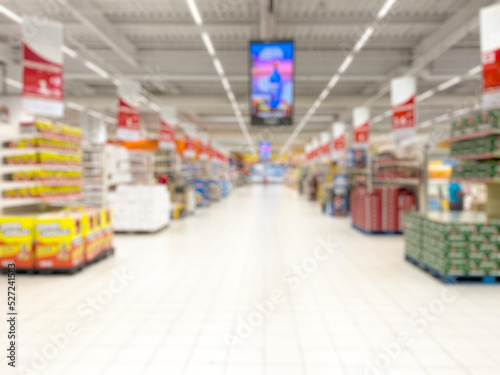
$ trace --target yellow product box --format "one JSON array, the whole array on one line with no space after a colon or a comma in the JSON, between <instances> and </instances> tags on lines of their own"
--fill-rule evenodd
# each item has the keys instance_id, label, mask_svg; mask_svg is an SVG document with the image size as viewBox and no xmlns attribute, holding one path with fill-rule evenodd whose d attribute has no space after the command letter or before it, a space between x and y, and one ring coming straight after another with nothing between
<instances>
[{"instance_id":1,"label":"yellow product box","mask_svg":"<svg viewBox=\"0 0 500 375\"><path fill-rule=\"evenodd\" d=\"M88 208L77 206L73 207L66 207L66 212L76 212L82 216L82 235L84 239L84 249L85 261L89 262L96 258L101 253L102 247L102 233L100 224L101 222L100 210L93 208Z\"/></svg>"},{"instance_id":2,"label":"yellow product box","mask_svg":"<svg viewBox=\"0 0 500 375\"><path fill-rule=\"evenodd\" d=\"M0 268L7 268L9 264L14 263L17 269L33 269L35 261L34 250L34 217L12 216L0 216Z\"/></svg>"},{"instance_id":3,"label":"yellow product box","mask_svg":"<svg viewBox=\"0 0 500 375\"><path fill-rule=\"evenodd\" d=\"M81 213L75 212L62 212L58 213L39 215L35 223L35 264L37 269L72 269L84 263L84 241L82 235L82 217Z\"/></svg>"},{"instance_id":4,"label":"yellow product box","mask_svg":"<svg viewBox=\"0 0 500 375\"><path fill-rule=\"evenodd\" d=\"M112 218L112 214L110 208L100 208L101 214L102 236L102 247L103 251L111 250L113 247L113 237Z\"/></svg>"}]
</instances>

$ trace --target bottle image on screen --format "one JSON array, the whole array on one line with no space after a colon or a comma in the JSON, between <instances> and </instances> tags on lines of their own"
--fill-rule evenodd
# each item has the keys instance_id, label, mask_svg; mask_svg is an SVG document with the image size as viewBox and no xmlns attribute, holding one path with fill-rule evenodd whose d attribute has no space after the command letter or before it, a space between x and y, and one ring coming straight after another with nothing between
<instances>
[{"instance_id":1,"label":"bottle image on screen","mask_svg":"<svg viewBox=\"0 0 500 375\"><path fill-rule=\"evenodd\" d=\"M281 77L278 71L278 63L274 61L274 68L273 72L270 76L269 81L269 96L270 94L269 105L271 110L275 110L281 102L281 96L282 86Z\"/></svg>"}]
</instances>

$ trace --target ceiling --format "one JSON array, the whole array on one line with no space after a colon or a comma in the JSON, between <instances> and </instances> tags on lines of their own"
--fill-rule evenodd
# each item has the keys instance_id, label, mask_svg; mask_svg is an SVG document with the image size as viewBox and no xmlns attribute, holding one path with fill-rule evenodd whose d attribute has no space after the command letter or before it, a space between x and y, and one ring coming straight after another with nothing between
<instances>
[{"instance_id":1,"label":"ceiling","mask_svg":"<svg viewBox=\"0 0 500 375\"><path fill-rule=\"evenodd\" d=\"M420 94L458 75L464 77L459 83L419 103L419 122L424 122L462 106L469 105L477 99L480 83L480 74L467 75L468 70L480 65L478 8L496 2L489 0L397 0L386 17L377 23L372 23L387 0L274 0L273 12L269 12L269 0L195 0L204 23L201 27L195 24L186 0L0 0L0 4L19 15L34 14L63 22L65 29L65 45L78 52L79 58L65 57L65 95L67 100L115 117L116 88L111 78L127 77L140 81L148 97L157 104L177 107L179 120L195 124L229 149L243 151L250 149L201 36L203 30L209 34L253 140L264 138L271 139L276 150L280 149L330 80L367 27L373 24L375 31L362 50L354 55L353 62L290 145L301 145L320 132L329 129L337 115L349 124L352 107L369 103L374 117L384 113L390 108L387 88L391 77L410 73L417 76ZM248 111L248 40L264 38L293 39L296 45L295 97L294 126L268 129L250 126ZM8 78L20 80L19 49L20 25L0 14L0 47ZM141 121L153 133L158 127L158 116L149 106L143 106ZM384 136L390 130L389 118L380 119L372 127L372 134ZM110 73L110 78L103 78L82 64L83 59L89 60ZM67 107L67 121L78 121L78 111ZM438 125L432 125L419 130L426 133ZM8 93L15 94L20 90L8 86Z\"/></svg>"}]
</instances>

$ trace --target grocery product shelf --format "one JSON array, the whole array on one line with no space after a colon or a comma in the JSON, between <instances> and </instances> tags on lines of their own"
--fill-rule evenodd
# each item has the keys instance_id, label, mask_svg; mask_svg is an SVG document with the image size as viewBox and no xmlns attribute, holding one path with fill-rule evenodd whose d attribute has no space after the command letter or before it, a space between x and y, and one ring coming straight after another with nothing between
<instances>
[{"instance_id":1,"label":"grocery product shelf","mask_svg":"<svg viewBox=\"0 0 500 375\"><path fill-rule=\"evenodd\" d=\"M484 130L476 132L465 134L453 136L447 139L446 141L449 142L453 142L477 138L492 135L499 135L500 133L500 129L491 129L487 130Z\"/></svg>"},{"instance_id":2,"label":"grocery product shelf","mask_svg":"<svg viewBox=\"0 0 500 375\"><path fill-rule=\"evenodd\" d=\"M29 154L44 152L62 155L77 156L82 156L82 152L67 150L53 148L39 147L27 148L17 147L13 147L11 148L4 148L0 153L0 157L5 157L22 155Z\"/></svg>"},{"instance_id":3,"label":"grocery product shelf","mask_svg":"<svg viewBox=\"0 0 500 375\"><path fill-rule=\"evenodd\" d=\"M27 181L2 181L0 185L0 189L3 190L23 188L37 187L42 186L78 186L83 184L82 180L49 180Z\"/></svg>"},{"instance_id":4,"label":"grocery product shelf","mask_svg":"<svg viewBox=\"0 0 500 375\"><path fill-rule=\"evenodd\" d=\"M81 171L81 165L57 165L35 164L11 164L9 165L2 165L0 168L0 174L9 174L17 172L29 171L34 170L59 171Z\"/></svg>"},{"instance_id":5,"label":"grocery product shelf","mask_svg":"<svg viewBox=\"0 0 500 375\"><path fill-rule=\"evenodd\" d=\"M483 160L500 158L500 152L492 152L488 153L478 154L466 155L462 155L450 156L450 158L458 160Z\"/></svg>"},{"instance_id":6,"label":"grocery product shelf","mask_svg":"<svg viewBox=\"0 0 500 375\"><path fill-rule=\"evenodd\" d=\"M378 184L382 184L403 185L419 185L420 183L420 179L418 178L387 178L381 179L379 178L374 180L374 183Z\"/></svg>"},{"instance_id":7,"label":"grocery product shelf","mask_svg":"<svg viewBox=\"0 0 500 375\"><path fill-rule=\"evenodd\" d=\"M411 160L389 160L385 161L376 161L374 164L375 168L388 167L411 167L416 168L420 167L421 163Z\"/></svg>"}]
</instances>

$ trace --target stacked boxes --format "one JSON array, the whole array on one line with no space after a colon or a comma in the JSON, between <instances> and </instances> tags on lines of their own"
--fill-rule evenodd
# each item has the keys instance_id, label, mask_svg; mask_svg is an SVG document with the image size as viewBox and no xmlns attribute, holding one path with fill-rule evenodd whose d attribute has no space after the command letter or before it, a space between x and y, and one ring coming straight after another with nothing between
<instances>
[{"instance_id":1,"label":"stacked boxes","mask_svg":"<svg viewBox=\"0 0 500 375\"><path fill-rule=\"evenodd\" d=\"M381 230L387 232L394 232L399 230L398 213L399 215L399 204L398 202L401 189L396 187L379 188L381 199Z\"/></svg>"},{"instance_id":2,"label":"stacked boxes","mask_svg":"<svg viewBox=\"0 0 500 375\"><path fill-rule=\"evenodd\" d=\"M469 116L465 118L456 120L452 124L452 135L455 136L473 133L479 131L485 131L493 129L500 129L500 110L496 109L498 110L493 110L476 113Z\"/></svg>"},{"instance_id":3,"label":"stacked boxes","mask_svg":"<svg viewBox=\"0 0 500 375\"><path fill-rule=\"evenodd\" d=\"M451 146L451 156L463 156L492 153L495 152L500 151L500 135L490 135L481 137L469 139L453 142Z\"/></svg>"},{"instance_id":4,"label":"stacked boxes","mask_svg":"<svg viewBox=\"0 0 500 375\"><path fill-rule=\"evenodd\" d=\"M2 216L0 219L0 259L1 261L0 268L7 268L9 263L15 263L18 269L33 269L35 260L33 243L34 229L34 220L32 217L14 216Z\"/></svg>"},{"instance_id":5,"label":"stacked boxes","mask_svg":"<svg viewBox=\"0 0 500 375\"><path fill-rule=\"evenodd\" d=\"M423 240L422 231L423 220L420 215L414 212L409 212L404 215L404 225L405 229L404 233L405 237L405 253L410 257L418 261L422 261L422 238Z\"/></svg>"},{"instance_id":6,"label":"stacked boxes","mask_svg":"<svg viewBox=\"0 0 500 375\"><path fill-rule=\"evenodd\" d=\"M496 160L486 160L484 161L476 161L478 162L471 161L454 166L452 170L452 176L455 178L464 178L468 179L473 178L487 179L500 177L500 162Z\"/></svg>"},{"instance_id":7,"label":"stacked boxes","mask_svg":"<svg viewBox=\"0 0 500 375\"><path fill-rule=\"evenodd\" d=\"M81 208L72 207L62 211L34 216L4 216L0 218L0 268L7 268L8 264L12 263L16 264L16 268L22 270L73 270L85 263L94 260L102 253L112 249L113 234L111 213L109 209Z\"/></svg>"},{"instance_id":8,"label":"stacked boxes","mask_svg":"<svg viewBox=\"0 0 500 375\"><path fill-rule=\"evenodd\" d=\"M420 261L425 265L445 276L500 276L500 258L499 254L500 242L500 219L487 219L486 215L482 213L463 212L458 215L454 213L440 213L434 212L420 218L421 235L419 241L415 237L415 232L413 228L417 225L415 217L407 214L405 220L407 227L405 231L406 254Z\"/></svg>"},{"instance_id":9,"label":"stacked boxes","mask_svg":"<svg viewBox=\"0 0 500 375\"><path fill-rule=\"evenodd\" d=\"M351 192L350 201L350 206L352 219L355 226L366 231L379 232L401 232L404 226L403 219L403 213L409 211L413 211L417 209L416 198L412 192L396 187L382 187L374 190L373 193L369 193L363 188L356 188Z\"/></svg>"},{"instance_id":10,"label":"stacked boxes","mask_svg":"<svg viewBox=\"0 0 500 375\"><path fill-rule=\"evenodd\" d=\"M82 236L82 218L80 214L76 213L64 213L59 213L40 215L36 220L35 231L35 239L36 269L73 269L84 263L84 240Z\"/></svg>"}]
</instances>

